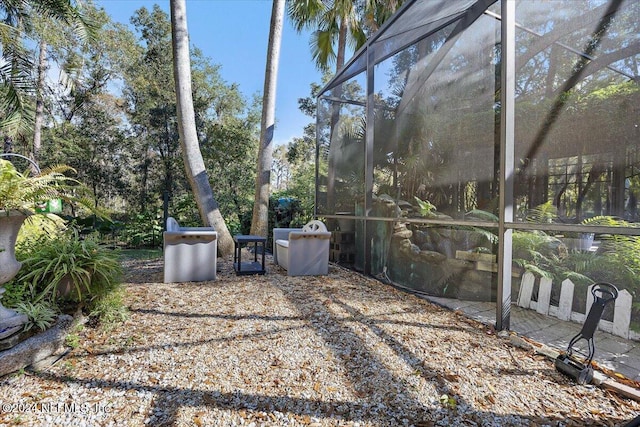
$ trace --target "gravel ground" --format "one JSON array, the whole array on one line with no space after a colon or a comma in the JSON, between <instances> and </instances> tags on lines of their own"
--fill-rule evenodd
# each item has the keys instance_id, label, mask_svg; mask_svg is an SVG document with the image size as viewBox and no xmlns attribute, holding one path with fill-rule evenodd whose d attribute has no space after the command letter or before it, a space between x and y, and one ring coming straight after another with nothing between
<instances>
[{"instance_id":1,"label":"gravel ground","mask_svg":"<svg viewBox=\"0 0 640 427\"><path fill-rule=\"evenodd\" d=\"M640 414L640 404L593 386L578 386L556 371L549 359L510 345L507 337L498 337L491 328L392 287L332 265L329 276L291 278L270 262L266 276L234 276L230 260L219 260L219 276L215 282L162 284L162 260L127 262L127 304L130 309L130 319L110 331L85 326L79 333L79 345L58 363L42 371L16 374L0 379L1 425L70 425L287 426L581 426L586 425L621 426Z\"/></svg>"}]
</instances>

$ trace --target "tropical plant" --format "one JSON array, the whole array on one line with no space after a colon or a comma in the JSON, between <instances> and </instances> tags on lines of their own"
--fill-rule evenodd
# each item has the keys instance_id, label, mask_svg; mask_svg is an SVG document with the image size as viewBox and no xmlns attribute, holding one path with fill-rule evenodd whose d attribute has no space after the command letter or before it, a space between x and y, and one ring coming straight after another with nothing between
<instances>
[{"instance_id":1,"label":"tropical plant","mask_svg":"<svg viewBox=\"0 0 640 427\"><path fill-rule=\"evenodd\" d=\"M570 250L562 239L568 236L575 237L590 233L567 232L561 239L541 231L517 231L513 231L513 264L539 276L551 279L553 283L559 284L567 278L577 286L576 296L578 306L584 305L587 285L602 281L612 283L620 289L625 289L633 295L634 301L632 308L632 323L634 328L638 328L636 320L640 311L640 249L640 237L620 234L598 234L599 245L596 251ZM526 216L529 221L541 223L549 223L557 221L556 208L550 202L541 205L529 211ZM613 216L598 216L582 220L581 225L616 227L638 227L638 225Z\"/></svg>"},{"instance_id":2,"label":"tropical plant","mask_svg":"<svg viewBox=\"0 0 640 427\"><path fill-rule=\"evenodd\" d=\"M293 0L288 3L288 14L298 32L306 28L313 30L312 38L310 43L313 57L319 69L327 70L330 64L335 62L337 71L344 67L347 44L355 51L365 43L368 35L378 29L393 13L402 4L402 0L369 0L365 1L341 0L328 1L324 0Z\"/></svg>"},{"instance_id":3,"label":"tropical plant","mask_svg":"<svg viewBox=\"0 0 640 427\"><path fill-rule=\"evenodd\" d=\"M529 210L526 215L526 219L528 222L543 223L552 223L557 221L558 215L557 209L550 200L548 202L539 205Z\"/></svg>"},{"instance_id":4,"label":"tropical plant","mask_svg":"<svg viewBox=\"0 0 640 427\"><path fill-rule=\"evenodd\" d=\"M423 217L428 218L434 218L435 216L434 212L436 208L432 203L427 200L423 200L415 196L414 197L418 205L419 210L419 214Z\"/></svg>"},{"instance_id":5,"label":"tropical plant","mask_svg":"<svg viewBox=\"0 0 640 427\"><path fill-rule=\"evenodd\" d=\"M106 216L106 213L89 198L89 189L77 180L64 174L76 171L67 165L58 165L47 168L33 176L30 171L19 172L12 163L4 159L0 159L0 211L20 210L29 212L37 207L38 203L53 199L60 199L72 205L78 205L101 216Z\"/></svg>"},{"instance_id":6,"label":"tropical plant","mask_svg":"<svg viewBox=\"0 0 640 427\"><path fill-rule=\"evenodd\" d=\"M28 321L25 325L23 330L28 331L35 327L42 331L48 329L54 322L57 315L57 311L51 304L44 302L39 302L34 304L30 302L20 302L15 307L18 312L27 315Z\"/></svg>"},{"instance_id":7,"label":"tropical plant","mask_svg":"<svg viewBox=\"0 0 640 427\"><path fill-rule=\"evenodd\" d=\"M608 281L625 288L634 296L633 311L633 319L637 319L640 314L640 236L635 236L616 234L599 234L600 246L598 250L598 255L603 261L602 269L590 266L591 275L596 280ZM630 223L622 219L610 216L598 216L583 221L584 224L618 227L631 227L636 228L640 226L636 223Z\"/></svg>"},{"instance_id":8,"label":"tropical plant","mask_svg":"<svg viewBox=\"0 0 640 427\"><path fill-rule=\"evenodd\" d=\"M130 217L125 223L120 233L120 237L124 239L127 246L136 248L145 247L156 247L161 244L162 234L164 227L161 220L154 214L137 214Z\"/></svg>"},{"instance_id":9,"label":"tropical plant","mask_svg":"<svg viewBox=\"0 0 640 427\"><path fill-rule=\"evenodd\" d=\"M51 237L62 233L67 227L65 220L61 217L55 214L49 213L45 213L41 214L29 216L29 220L24 222L17 237L17 241L16 245L18 248L36 244L43 238L47 236Z\"/></svg>"},{"instance_id":10,"label":"tropical plant","mask_svg":"<svg viewBox=\"0 0 640 427\"><path fill-rule=\"evenodd\" d=\"M23 41L23 36L32 34L34 25L34 17L44 17L52 19L61 24L73 28L77 35L84 37L91 32L91 25L78 8L73 6L71 1L56 0L52 1L32 0L6 1L0 2L0 16L2 17L0 27L0 46L3 63L0 67L0 110L4 112L0 118L0 129L15 131L22 127L30 126L33 122L34 109L29 99L36 88L36 83L31 77L33 65Z\"/></svg>"},{"instance_id":11,"label":"tropical plant","mask_svg":"<svg viewBox=\"0 0 640 427\"><path fill-rule=\"evenodd\" d=\"M514 231L512 240L513 256L513 264L539 276L551 279L556 283L560 283L568 278L577 284L590 284L594 282L586 273L593 264L600 262L595 253L583 252L569 252L561 240L542 231L536 230L532 231Z\"/></svg>"},{"instance_id":12,"label":"tropical plant","mask_svg":"<svg viewBox=\"0 0 640 427\"><path fill-rule=\"evenodd\" d=\"M24 210L34 209L36 203L41 201L59 197L67 197L68 191L73 185L79 183L71 178L67 177L64 173L73 169L66 166L57 166L47 169L40 174L31 176L29 171L22 173L18 171L10 161L4 159L0 159L0 210L8 211L13 209Z\"/></svg>"},{"instance_id":13,"label":"tropical plant","mask_svg":"<svg viewBox=\"0 0 640 427\"><path fill-rule=\"evenodd\" d=\"M336 62L336 71L344 66L346 46L349 42L354 49L364 44L366 38L359 23L354 2L350 0L346 1L327 2L322 0L302 1L289 1L288 8L288 14L294 24L296 30L300 32L305 28L313 30L311 42L312 55L319 69L327 70L332 63ZM337 43L337 50L333 47Z\"/></svg>"},{"instance_id":14,"label":"tropical plant","mask_svg":"<svg viewBox=\"0 0 640 427\"><path fill-rule=\"evenodd\" d=\"M28 284L24 282L18 281L14 279L8 282L3 285L5 291L2 296L2 302L3 306L10 307L16 307L20 304L30 300L30 292Z\"/></svg>"},{"instance_id":15,"label":"tropical plant","mask_svg":"<svg viewBox=\"0 0 640 427\"><path fill-rule=\"evenodd\" d=\"M15 251L21 259L23 254L28 252L29 248L38 246L43 239L50 238L63 232L66 228L64 220L55 214L40 214L28 216L28 221L23 223L17 236L17 241L15 247ZM2 297L2 303L7 307L18 307L19 304L28 302L32 299L28 282L13 280L4 285L5 291ZM0 248L0 253L3 249L4 248Z\"/></svg>"},{"instance_id":16,"label":"tropical plant","mask_svg":"<svg viewBox=\"0 0 640 427\"><path fill-rule=\"evenodd\" d=\"M76 229L70 227L66 232L54 237L45 236L36 244L31 245L21 254L23 267L13 281L26 283L29 288L29 299L34 304L41 301L48 301L55 302L69 300L77 302L90 301L112 289L119 283L122 272L117 252L106 248L100 244L94 236L86 236L81 239Z\"/></svg>"}]
</instances>

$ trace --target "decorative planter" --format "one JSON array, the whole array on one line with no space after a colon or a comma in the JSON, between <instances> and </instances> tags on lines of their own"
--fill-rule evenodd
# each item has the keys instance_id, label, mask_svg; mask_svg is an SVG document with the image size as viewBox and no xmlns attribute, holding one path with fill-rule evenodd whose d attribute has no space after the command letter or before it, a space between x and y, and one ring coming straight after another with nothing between
<instances>
[{"instance_id":1,"label":"decorative planter","mask_svg":"<svg viewBox=\"0 0 640 427\"><path fill-rule=\"evenodd\" d=\"M5 289L1 286L10 280L17 274L21 267L21 263L15 259L15 245L18 233L22 224L28 215L24 211L15 210L5 211L0 209L0 301ZM0 302L0 339L10 336L19 331L28 320L26 315L18 314L16 311L5 308Z\"/></svg>"},{"instance_id":2,"label":"decorative planter","mask_svg":"<svg viewBox=\"0 0 640 427\"><path fill-rule=\"evenodd\" d=\"M91 278L93 275L93 271L88 271L88 278L86 282L80 280L78 284L76 284L73 277L69 274L64 275L57 284L56 289L56 298L62 300L72 300L79 301L86 297L88 293L87 284L91 283Z\"/></svg>"},{"instance_id":3,"label":"decorative planter","mask_svg":"<svg viewBox=\"0 0 640 427\"><path fill-rule=\"evenodd\" d=\"M593 246L594 242L594 233L580 233L578 238L568 238L566 237L562 239L566 246L568 250L587 251Z\"/></svg>"},{"instance_id":4,"label":"decorative planter","mask_svg":"<svg viewBox=\"0 0 640 427\"><path fill-rule=\"evenodd\" d=\"M8 211L0 210L0 286L13 278L17 273L21 267L21 263L16 260L15 255L15 245L18 233L27 215L21 211L15 210Z\"/></svg>"}]
</instances>

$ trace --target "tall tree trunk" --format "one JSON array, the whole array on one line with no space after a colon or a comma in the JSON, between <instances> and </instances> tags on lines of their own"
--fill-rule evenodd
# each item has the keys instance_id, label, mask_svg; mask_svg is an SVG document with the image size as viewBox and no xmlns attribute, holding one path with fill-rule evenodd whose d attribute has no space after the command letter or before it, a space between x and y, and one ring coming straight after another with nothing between
<instances>
[{"instance_id":1,"label":"tall tree trunk","mask_svg":"<svg viewBox=\"0 0 640 427\"><path fill-rule=\"evenodd\" d=\"M337 53L336 60L336 75L343 67L345 62L346 44L347 42L348 24L343 20L340 24L338 39Z\"/></svg>"},{"instance_id":2,"label":"tall tree trunk","mask_svg":"<svg viewBox=\"0 0 640 427\"><path fill-rule=\"evenodd\" d=\"M330 130L327 181L327 208L329 212L333 212L337 211L335 204L336 200L335 190L336 170L335 166L339 150L338 141L334 140L333 136L339 134L337 126L339 122L341 108L339 103L332 102L330 125ZM347 25L343 20L340 24L338 39L337 55L336 60L336 74L344 67L347 33ZM332 98L337 99L341 99L342 89L342 85L337 85L332 91Z\"/></svg>"},{"instance_id":3,"label":"tall tree trunk","mask_svg":"<svg viewBox=\"0 0 640 427\"><path fill-rule=\"evenodd\" d=\"M196 200L203 223L211 225L218 233L218 254L224 256L232 254L234 246L233 240L219 209L218 204L214 197L209 181L200 149L196 129L192 95L189 43L186 14L186 0L170 0L174 77L177 103L178 128L187 176Z\"/></svg>"},{"instance_id":4,"label":"tall tree trunk","mask_svg":"<svg viewBox=\"0 0 640 427\"><path fill-rule=\"evenodd\" d=\"M41 135L44 118L44 103L43 98L45 83L45 79L47 67L46 49L47 45L43 38L39 44L39 55L37 69L36 107L35 111L34 130L32 151L30 157L36 164L38 163L39 155L41 148ZM34 171L35 174L38 171Z\"/></svg>"},{"instance_id":5,"label":"tall tree trunk","mask_svg":"<svg viewBox=\"0 0 640 427\"><path fill-rule=\"evenodd\" d=\"M260 142L256 178L255 198L252 219L251 234L267 237L268 233L268 224L270 181L270 175L273 157L273 139L275 120L276 91L280 50L285 6L285 0L273 0L267 56L263 99Z\"/></svg>"}]
</instances>

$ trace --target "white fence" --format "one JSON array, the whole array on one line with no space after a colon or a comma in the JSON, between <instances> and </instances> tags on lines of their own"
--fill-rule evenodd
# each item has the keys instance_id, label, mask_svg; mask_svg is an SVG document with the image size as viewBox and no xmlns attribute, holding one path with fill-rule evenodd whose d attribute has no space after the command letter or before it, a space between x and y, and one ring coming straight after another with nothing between
<instances>
[{"instance_id":1,"label":"white fence","mask_svg":"<svg viewBox=\"0 0 640 427\"><path fill-rule=\"evenodd\" d=\"M537 301L532 300L537 278L530 272L525 272L522 278L517 302L518 306L535 310L541 314L555 317L561 320L583 323L594 300L591 290L593 285L589 286L587 290L585 313L572 311L574 291L575 287L574 283L567 279L561 283L558 306L551 305L552 281L546 278L539 278ZM626 289L619 291L614 307L613 321L600 320L598 328L602 330L627 339L640 340L640 333L629 330L631 318L632 296Z\"/></svg>"}]
</instances>

